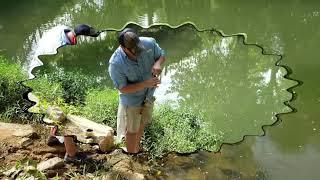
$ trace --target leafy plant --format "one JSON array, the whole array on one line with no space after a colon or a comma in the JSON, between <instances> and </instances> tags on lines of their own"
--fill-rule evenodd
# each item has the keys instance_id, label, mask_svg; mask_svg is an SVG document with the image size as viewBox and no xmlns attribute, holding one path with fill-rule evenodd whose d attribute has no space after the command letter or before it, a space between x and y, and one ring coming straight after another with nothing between
<instances>
[{"instance_id":1,"label":"leafy plant","mask_svg":"<svg viewBox=\"0 0 320 180\"><path fill-rule=\"evenodd\" d=\"M116 123L118 103L118 93L116 90L108 89L104 89L100 90L96 89L91 89L93 90L89 90L85 101L85 105L81 111L83 115L97 122L102 122L114 128L116 127Z\"/></svg>"},{"instance_id":2,"label":"leafy plant","mask_svg":"<svg viewBox=\"0 0 320 180\"><path fill-rule=\"evenodd\" d=\"M47 179L45 175L40 171L37 168L37 162L33 160L26 157L22 159L17 161L15 165L10 171L12 173L8 174L9 177L13 179L38 179L43 180Z\"/></svg>"},{"instance_id":3,"label":"leafy plant","mask_svg":"<svg viewBox=\"0 0 320 180\"><path fill-rule=\"evenodd\" d=\"M28 92L29 88L23 86L20 82L27 79L27 74L23 70L19 64L14 63L10 63L2 56L0 56L0 120L8 122L17 121L38 120L39 116L26 112L31 103L23 99L23 95Z\"/></svg>"},{"instance_id":4,"label":"leafy plant","mask_svg":"<svg viewBox=\"0 0 320 180\"><path fill-rule=\"evenodd\" d=\"M145 149L149 151L152 157L161 157L168 152L173 151L180 153L190 153L195 151L199 149L203 149L211 151L214 151L218 149L220 145L220 140L222 136L222 133L217 132L210 130L206 123L204 122L202 117L184 109L174 109L167 105L161 105L155 112L153 122L146 128L145 135L143 145Z\"/></svg>"},{"instance_id":5,"label":"leafy plant","mask_svg":"<svg viewBox=\"0 0 320 180\"><path fill-rule=\"evenodd\" d=\"M73 104L83 104L85 99L86 93L87 90L95 86L95 80L93 77L87 76L83 74L79 71L67 72L58 72L60 71L49 74L48 78L49 82L51 82L60 83L63 91L62 90L63 94L62 96L66 103Z\"/></svg>"}]
</instances>

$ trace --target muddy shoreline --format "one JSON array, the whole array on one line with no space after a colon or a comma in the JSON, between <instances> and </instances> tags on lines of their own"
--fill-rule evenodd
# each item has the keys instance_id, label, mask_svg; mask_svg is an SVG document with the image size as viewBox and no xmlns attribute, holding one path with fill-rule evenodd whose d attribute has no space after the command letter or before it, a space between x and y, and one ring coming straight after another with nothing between
<instances>
[{"instance_id":1,"label":"muddy shoreline","mask_svg":"<svg viewBox=\"0 0 320 180\"><path fill-rule=\"evenodd\" d=\"M79 152L90 157L88 161L83 164L78 165L72 164L67 164L57 169L52 169L44 171L47 177L51 177L58 176L66 179L70 178L70 174L81 177L82 176L107 176L111 178L113 177L130 178L137 176L143 179L147 177L150 178L159 174L158 170L153 168L150 161L148 161L147 153L142 153L138 155L128 155L123 153L121 149L115 149L108 153L104 153L96 149L90 144L86 144L78 143L78 148ZM41 124L33 124L32 126L28 125L33 128L35 133L27 134L20 136L10 135L10 129L0 132L0 160L1 168L0 172L5 172L5 171L16 165L18 161L26 158L39 163L50 159L56 157L63 159L65 152L64 146L49 147L46 143L49 133L49 127ZM27 138L32 142L27 144L20 143ZM14 124L14 126L28 126L25 125ZM3 178L5 174L0 173L0 177Z\"/></svg>"}]
</instances>

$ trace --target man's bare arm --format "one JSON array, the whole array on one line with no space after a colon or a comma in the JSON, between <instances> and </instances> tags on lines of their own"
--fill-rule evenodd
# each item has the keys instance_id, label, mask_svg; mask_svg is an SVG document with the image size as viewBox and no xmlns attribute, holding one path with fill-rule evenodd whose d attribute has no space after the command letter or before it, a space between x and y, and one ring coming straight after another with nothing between
<instances>
[{"instance_id":1,"label":"man's bare arm","mask_svg":"<svg viewBox=\"0 0 320 180\"><path fill-rule=\"evenodd\" d=\"M161 74L162 69L161 65L165 62L165 57L163 56L161 56L155 63L152 68L152 74L155 76L157 76Z\"/></svg>"},{"instance_id":2,"label":"man's bare arm","mask_svg":"<svg viewBox=\"0 0 320 180\"><path fill-rule=\"evenodd\" d=\"M160 84L160 80L156 77L152 77L154 78L151 78L142 82L128 85L120 89L120 92L123 93L132 93L145 89L143 88L148 88L157 87L158 84Z\"/></svg>"}]
</instances>

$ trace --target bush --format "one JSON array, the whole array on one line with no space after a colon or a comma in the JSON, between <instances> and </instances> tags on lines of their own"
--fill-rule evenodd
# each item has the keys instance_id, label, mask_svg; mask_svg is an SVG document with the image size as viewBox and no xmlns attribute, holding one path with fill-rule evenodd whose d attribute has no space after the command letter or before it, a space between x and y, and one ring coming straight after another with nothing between
<instances>
[{"instance_id":1,"label":"bush","mask_svg":"<svg viewBox=\"0 0 320 180\"><path fill-rule=\"evenodd\" d=\"M70 113L84 116L99 123L105 123L112 127L116 127L116 117L118 102L118 94L116 90L98 88L98 84L95 78L82 74L77 71L75 72L58 72L40 75L36 78L27 82L26 85L30 86L33 90L32 93L38 97L40 102L40 113L44 113L48 106L59 106L66 113Z\"/></svg>"},{"instance_id":2,"label":"bush","mask_svg":"<svg viewBox=\"0 0 320 180\"><path fill-rule=\"evenodd\" d=\"M26 72L24 72L19 64L10 63L2 56L0 56L0 120L8 122L18 122L30 120L39 120L39 116L26 112L26 111L31 105L31 103L23 99L23 95L28 92L29 88L25 87L20 82L24 80L28 77Z\"/></svg>"},{"instance_id":3,"label":"bush","mask_svg":"<svg viewBox=\"0 0 320 180\"><path fill-rule=\"evenodd\" d=\"M116 90L108 89L99 90L95 89L89 90L85 101L85 105L80 113L84 115L84 116L97 122L100 123L102 122L113 128L116 128L116 123L118 103L118 93Z\"/></svg>"},{"instance_id":4,"label":"bush","mask_svg":"<svg viewBox=\"0 0 320 180\"><path fill-rule=\"evenodd\" d=\"M60 83L54 82L49 82L49 80L47 76L42 76L34 79L30 80L25 83L28 86L32 88L32 92L39 100L39 107L37 107L41 109L35 111L35 112L40 113L45 113L46 109L50 106L59 106L63 107L68 106L64 103L63 96L63 90Z\"/></svg>"},{"instance_id":5,"label":"bush","mask_svg":"<svg viewBox=\"0 0 320 180\"><path fill-rule=\"evenodd\" d=\"M79 114L81 110L81 106L85 105L85 100L87 92L90 88L98 87L96 81L93 77L87 76L83 74L79 71L69 72L61 72L57 71L57 72L45 74L37 75L38 76L25 84L33 89L32 93L38 97L40 101L40 106L43 111L39 112L44 113L48 106L58 106L63 109L65 113L72 113Z\"/></svg>"},{"instance_id":6,"label":"bush","mask_svg":"<svg viewBox=\"0 0 320 180\"><path fill-rule=\"evenodd\" d=\"M180 153L190 153L200 149L203 149L211 151L216 151L220 147L221 133L215 132L209 128L202 118L198 115L192 114L190 111L181 109L174 109L167 105L162 105L155 111L154 116L153 122L146 128L144 140L143 144L144 148L150 152L151 156L156 157L162 157L165 153L173 151Z\"/></svg>"},{"instance_id":7,"label":"bush","mask_svg":"<svg viewBox=\"0 0 320 180\"><path fill-rule=\"evenodd\" d=\"M49 82L54 83L60 83L63 91L62 90L63 94L62 96L64 100L66 103L75 105L80 104L84 104L85 99L86 95L86 91L90 88L93 88L97 86L94 78L83 74L79 71L75 71L73 72L63 72L65 73L60 72L56 72L48 75L48 78Z\"/></svg>"}]
</instances>

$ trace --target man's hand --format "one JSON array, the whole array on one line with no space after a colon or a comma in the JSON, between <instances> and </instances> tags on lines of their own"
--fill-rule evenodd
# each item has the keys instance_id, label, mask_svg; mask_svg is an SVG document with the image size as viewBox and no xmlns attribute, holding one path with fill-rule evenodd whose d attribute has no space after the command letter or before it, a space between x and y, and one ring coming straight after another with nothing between
<instances>
[{"instance_id":1,"label":"man's hand","mask_svg":"<svg viewBox=\"0 0 320 180\"><path fill-rule=\"evenodd\" d=\"M159 87L156 85L160 84L160 81L158 77L154 77L152 78L151 78L142 82L136 83L135 84L131 84L122 88L123 89L119 89L121 93L133 93L141 90L145 88L148 88Z\"/></svg>"},{"instance_id":2,"label":"man's hand","mask_svg":"<svg viewBox=\"0 0 320 180\"><path fill-rule=\"evenodd\" d=\"M161 83L158 77L155 77L151 78L145 81L144 82L145 87L148 88L157 87L157 85Z\"/></svg>"},{"instance_id":3,"label":"man's hand","mask_svg":"<svg viewBox=\"0 0 320 180\"><path fill-rule=\"evenodd\" d=\"M157 76L161 74L162 71L160 62L158 61L156 62L155 63L152 68L152 74L153 76Z\"/></svg>"},{"instance_id":4,"label":"man's hand","mask_svg":"<svg viewBox=\"0 0 320 180\"><path fill-rule=\"evenodd\" d=\"M160 58L156 60L156 61L152 68L152 72L153 76L159 76L161 74L162 70L161 66L164 61L165 61L165 57L164 56L160 56Z\"/></svg>"}]
</instances>

